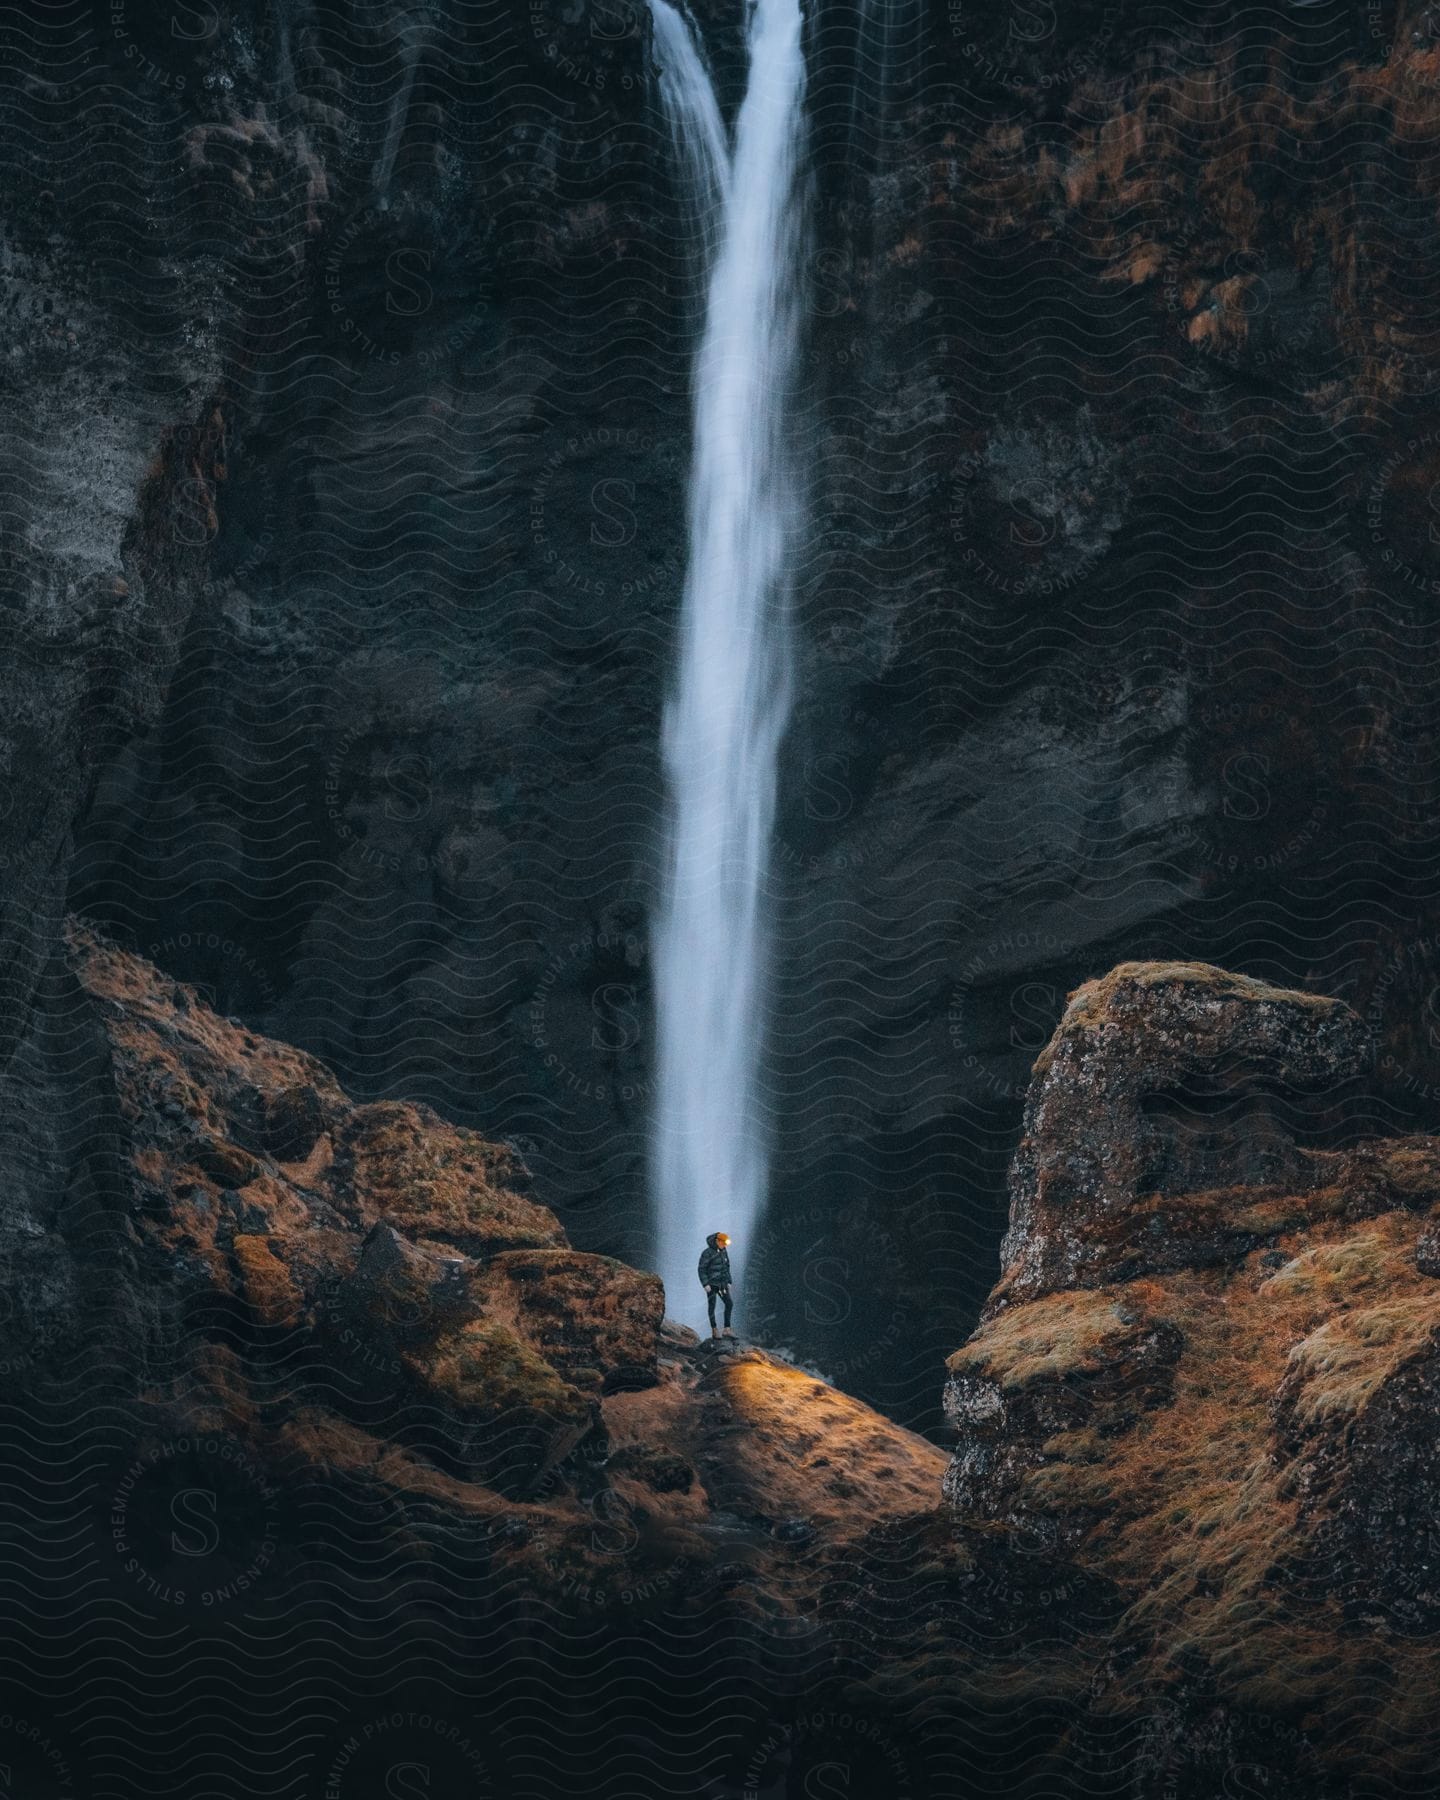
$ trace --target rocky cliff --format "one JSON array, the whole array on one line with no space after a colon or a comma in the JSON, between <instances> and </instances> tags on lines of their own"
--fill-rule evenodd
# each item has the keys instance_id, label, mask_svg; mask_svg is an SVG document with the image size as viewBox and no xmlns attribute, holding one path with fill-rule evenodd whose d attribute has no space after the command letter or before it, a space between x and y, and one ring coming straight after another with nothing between
<instances>
[{"instance_id":1,"label":"rocky cliff","mask_svg":"<svg viewBox=\"0 0 1440 1800\"><path fill-rule=\"evenodd\" d=\"M813 526L797 595L800 678L776 857L783 949L771 1072L785 1210L755 1248L754 1324L914 1422L931 1416L934 1367L982 1306L1028 1072L1072 985L1129 956L1195 955L1322 986L1354 1004L1386 1040L1362 1101L1377 1129L1429 1127L1437 1088L1432 510L1434 32L1428 9L1407 4L1178 13L1114 4L913 7L887 25L816 15L811 84L815 183L805 421ZM643 1246L657 735L681 575L693 265L651 98L643 7L243 0L92 7L75 0L17 29L0 73L12 340L6 367L8 768L3 1048L46 1034L47 970L66 900L248 1021L324 1057L361 1098L423 1103L513 1144L577 1246L634 1260ZM737 18L709 5L699 12L732 101Z\"/></svg>"},{"instance_id":2,"label":"rocky cliff","mask_svg":"<svg viewBox=\"0 0 1440 1800\"><path fill-rule=\"evenodd\" d=\"M957 1520L1007 1530L1041 1554L1114 1584L1123 1601L1110 1634L1092 1646L1089 1713L1139 1721L1154 1792L1354 1793L1433 1779L1440 1582L1434 1535L1440 1298L1433 1238L1440 1197L1440 1143L1404 1137L1320 1152L1297 1145L1276 1118L1276 1099L1289 1088L1339 1083L1365 1049L1356 1016L1338 1003L1192 964L1127 964L1076 992L1037 1067L1015 1169L1006 1267L978 1331L950 1360L945 1408L960 1437L945 1484Z\"/></svg>"},{"instance_id":3,"label":"rocky cliff","mask_svg":"<svg viewBox=\"0 0 1440 1800\"><path fill-rule=\"evenodd\" d=\"M1233 1791L1311 1800L1424 1788L1437 1765L1433 1445L1440 1402L1440 1145L1414 1136L1311 1148L1286 1100L1342 1083L1367 1046L1342 1003L1198 964L1126 964L1075 992L1036 1069L1012 1180L1007 1262L977 1332L950 1358L944 1403L956 1444L947 1455L798 1364L754 1348L720 1356L668 1322L656 1278L571 1245L510 1152L414 1103L352 1101L320 1061L216 1013L190 988L76 924L67 937L63 1043L52 1046L50 1111L90 1118L86 1155L47 1217L11 1206L0 1354L12 1382L0 1417L10 1618L4 1739L13 1765L60 1794L148 1792L167 1765L214 1793L382 1795L421 1765L437 1791L599 1795L800 1793L843 1774L853 1792L968 1797L1036 1791L1195 1799Z\"/></svg>"},{"instance_id":4,"label":"rocky cliff","mask_svg":"<svg viewBox=\"0 0 1440 1800\"><path fill-rule=\"evenodd\" d=\"M39 1790L362 1793L421 1763L439 1790L642 1792L657 1770L741 1794L854 1769L852 1792L1014 1791L1018 1769L1126 1792L1335 1792L1384 1781L1427 1787L1430 1191L1440 1064L1440 930L1435 907L1435 16L1413 0L1242 10L1119 0L818 10L812 21L813 240L804 431L813 524L797 592L798 697L778 824L777 1207L751 1249L750 1327L800 1360L756 1354L702 1375L635 1264L642 1260L658 727L681 577L694 257L653 109L644 8L455 0L58 0L0 24L6 303L0 849L0 1304L9 1482L0 1501L15 1681L0 1761ZM962 1442L940 1513L937 1452L839 1389L932 1424L939 1363L985 1313L950 1374ZM737 16L696 7L733 105ZM123 942L61 935L67 906ZM601 1644L620 1719L595 1717Z\"/></svg>"},{"instance_id":5,"label":"rocky cliff","mask_svg":"<svg viewBox=\"0 0 1440 1800\"><path fill-rule=\"evenodd\" d=\"M555 1216L528 1196L513 1154L413 1103L351 1101L321 1062L217 1014L190 988L77 925L67 934L62 1035L32 1113L88 1122L82 1153L46 1211L11 1195L0 1333L7 1616L2 1754L39 1794L187 1792L389 1795L418 1767L438 1793L668 1793L701 1755L717 1781L830 1754L797 1719L850 1635L855 1573L872 1533L936 1516L944 1453L799 1366L752 1348L722 1355L665 1320L658 1278L572 1246ZM599 1656L618 1713L594 1710Z\"/></svg>"}]
</instances>

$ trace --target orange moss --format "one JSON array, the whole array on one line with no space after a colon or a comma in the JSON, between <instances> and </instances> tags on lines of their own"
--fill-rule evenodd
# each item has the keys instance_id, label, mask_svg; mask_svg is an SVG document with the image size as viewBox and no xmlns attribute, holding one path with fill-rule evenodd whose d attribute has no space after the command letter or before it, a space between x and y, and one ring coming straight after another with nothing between
<instances>
[{"instance_id":1,"label":"orange moss","mask_svg":"<svg viewBox=\"0 0 1440 1800\"><path fill-rule=\"evenodd\" d=\"M349 1105L335 1078L322 1062L288 1045L262 1037L213 1012L194 988L172 980L142 958L119 949L76 920L67 923L66 939L77 974L88 993L109 1004L104 1022L112 1042L145 1066L151 1078L167 1075L188 1087L196 1110L205 1110L202 1099L205 1086L230 1087L240 1067L257 1086L278 1090L308 1084L322 1099Z\"/></svg>"},{"instance_id":2,"label":"orange moss","mask_svg":"<svg viewBox=\"0 0 1440 1800\"><path fill-rule=\"evenodd\" d=\"M509 1331L487 1320L475 1320L404 1356L405 1365L460 1409L492 1416L520 1413L546 1418L562 1428L585 1428L591 1419L588 1403L543 1359Z\"/></svg>"},{"instance_id":3,"label":"orange moss","mask_svg":"<svg viewBox=\"0 0 1440 1800\"><path fill-rule=\"evenodd\" d=\"M333 1167L334 1149L332 1138L327 1131L319 1136L306 1157L298 1162L281 1162L277 1164L289 1181L301 1186L311 1186L323 1180Z\"/></svg>"},{"instance_id":4,"label":"orange moss","mask_svg":"<svg viewBox=\"0 0 1440 1800\"><path fill-rule=\"evenodd\" d=\"M509 1154L470 1131L449 1124L428 1108L398 1101L357 1107L343 1131L339 1148L353 1159L355 1194L368 1218L385 1221L412 1236L439 1238L481 1255L517 1248L564 1248L568 1241L555 1216L497 1184L510 1167Z\"/></svg>"},{"instance_id":5,"label":"orange moss","mask_svg":"<svg viewBox=\"0 0 1440 1800\"><path fill-rule=\"evenodd\" d=\"M1414 1356L1430 1349L1440 1335L1440 1291L1421 1300L1411 1296L1348 1312L1320 1326L1290 1351L1290 1364L1303 1383L1296 1410L1303 1423L1358 1413L1382 1384Z\"/></svg>"},{"instance_id":6,"label":"orange moss","mask_svg":"<svg viewBox=\"0 0 1440 1800\"><path fill-rule=\"evenodd\" d=\"M1433 1140L1403 1139L1377 1147L1376 1164L1379 1171L1399 1195L1412 1204L1419 1201L1440 1202L1440 1151Z\"/></svg>"},{"instance_id":7,"label":"orange moss","mask_svg":"<svg viewBox=\"0 0 1440 1800\"><path fill-rule=\"evenodd\" d=\"M801 1370L756 1351L725 1359L715 1379L738 1431L714 1442L721 1484L772 1517L800 1515L837 1533L854 1534L886 1518L935 1509L947 1458L936 1446L873 1412L870 1408Z\"/></svg>"},{"instance_id":8,"label":"orange moss","mask_svg":"<svg viewBox=\"0 0 1440 1800\"><path fill-rule=\"evenodd\" d=\"M1384 63L1343 63L1321 83L1288 83L1278 61L1266 77L1221 49L1207 65L1177 70L1157 62L1122 75L1098 69L1074 84L1059 145L1051 127L1013 122L993 128L954 156L954 173L940 180L934 206L964 207L969 228L989 237L1020 236L1034 243L1071 231L1102 279L1138 285L1168 275L1167 303L1180 302L1170 329L1188 342L1237 349L1250 326L1230 268L1215 282L1229 255L1269 243L1299 272L1326 271L1335 330L1353 371L1349 382L1315 382L1310 397L1336 415L1369 409L1406 392L1406 322L1411 346L1433 336L1422 293L1413 287L1402 250L1365 196L1377 173L1372 161L1335 156L1336 120L1383 117L1396 147L1384 170L1396 201L1422 212L1440 197L1440 168L1427 152L1440 134L1440 94L1433 74L1439 60L1426 38L1397 28ZM1270 201L1251 175L1274 159L1278 146L1304 146L1326 172L1299 207ZM1169 223L1165 243L1156 245L1156 218Z\"/></svg>"},{"instance_id":9,"label":"orange moss","mask_svg":"<svg viewBox=\"0 0 1440 1800\"><path fill-rule=\"evenodd\" d=\"M207 1342L197 1348L194 1357L194 1372L217 1397L219 1416L216 1427L247 1430L258 1424L259 1416L242 1360L232 1346L215 1342Z\"/></svg>"},{"instance_id":10,"label":"orange moss","mask_svg":"<svg viewBox=\"0 0 1440 1800\"><path fill-rule=\"evenodd\" d=\"M1123 1711L1163 1684L1172 1657L1208 1662L1231 1704L1292 1717L1298 1708L1338 1709L1356 1689L1356 1669L1334 1613L1288 1604L1274 1574L1305 1540L1285 1463L1275 1455L1275 1400L1282 1383L1300 1373L1300 1421L1354 1415L1408 1356L1427 1348L1440 1330L1440 1287L1415 1270L1416 1216L1396 1211L1357 1225L1326 1219L1281 1242L1286 1261L1268 1273L1256 1252L1238 1268L1180 1272L1082 1296L1057 1295L1011 1309L983 1328L964 1364L1011 1371L1080 1369L1105 1342L1115 1308L1161 1314L1184 1335L1171 1401L1115 1436L1086 1431L1059 1433L1044 1444L1044 1463L1022 1479L1016 1514L1096 1516L1076 1552L1079 1563L1115 1579L1137 1596L1115 1635L1155 1647L1112 1687L1109 1704ZM1436 1650L1397 1641L1385 1654L1390 1674L1375 1689L1374 1730L1400 1731L1413 1725L1413 1694L1435 1679Z\"/></svg>"},{"instance_id":11,"label":"orange moss","mask_svg":"<svg viewBox=\"0 0 1440 1800\"><path fill-rule=\"evenodd\" d=\"M264 1236L236 1234L233 1243L233 1253L240 1268L242 1291L261 1321L268 1325L290 1325L299 1322L303 1304L302 1296L285 1266L274 1253Z\"/></svg>"},{"instance_id":12,"label":"orange moss","mask_svg":"<svg viewBox=\"0 0 1440 1800\"><path fill-rule=\"evenodd\" d=\"M1135 1305L1141 1285L1154 1294L1156 1283L1136 1284L1124 1290L1129 1306L1117 1299L1113 1290L1072 1290L1049 1295L1029 1304L1004 1310L988 1321L946 1362L949 1373L988 1377L1008 1389L1017 1389L1037 1380L1059 1378L1093 1372L1104 1366L1112 1353L1135 1338L1139 1321Z\"/></svg>"},{"instance_id":13,"label":"orange moss","mask_svg":"<svg viewBox=\"0 0 1440 1800\"><path fill-rule=\"evenodd\" d=\"M613 1258L560 1249L504 1251L493 1258L472 1291L486 1318L509 1329L560 1370L571 1383L588 1391L599 1391L609 1377L642 1383L655 1379L657 1332L664 1317L664 1289L658 1277L637 1271Z\"/></svg>"}]
</instances>

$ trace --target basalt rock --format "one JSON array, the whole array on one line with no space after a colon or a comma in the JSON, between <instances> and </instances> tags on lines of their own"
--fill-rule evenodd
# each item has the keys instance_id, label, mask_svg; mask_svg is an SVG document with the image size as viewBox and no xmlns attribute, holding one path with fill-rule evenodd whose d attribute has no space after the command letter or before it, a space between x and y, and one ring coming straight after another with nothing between
<instances>
[{"instance_id":1,"label":"basalt rock","mask_svg":"<svg viewBox=\"0 0 1440 1800\"><path fill-rule=\"evenodd\" d=\"M868 1496L853 1525L934 1501L944 1460L933 1448L811 1377L755 1354L726 1362L702 1397L693 1391L695 1335L665 1324L659 1278L603 1256L573 1250L554 1215L506 1186L512 1155L420 1106L353 1102L319 1061L214 1013L198 994L77 923L69 929L74 1025L94 1038L94 1093L108 1093L111 1117L109 1368L119 1394L175 1430L223 1431L263 1464L315 1479L358 1436L385 1454L414 1456L414 1478L457 1481L481 1511L526 1499L549 1507L547 1532L557 1533L613 1455L618 1492L674 1496L690 1531L712 1505L696 1471L719 1489L733 1489L745 1451L748 1512L778 1524L809 1508L833 1538L858 1494ZM7 1352L47 1336L43 1291L27 1297L25 1324L9 1289ZM826 1498L795 1458L833 1467ZM53 1260L67 1254L63 1219L45 1249ZM40 1358L36 1376L63 1372Z\"/></svg>"},{"instance_id":2,"label":"basalt rock","mask_svg":"<svg viewBox=\"0 0 1440 1800\"><path fill-rule=\"evenodd\" d=\"M1290 1348L1288 1371L1275 1396L1274 1429L1287 1497L1295 1497L1302 1536L1295 1557L1297 1573L1339 1601L1349 1619L1431 1638L1440 1625L1440 1539L1434 1527L1440 1495L1433 1448L1440 1417L1440 1296L1392 1278L1412 1253L1408 1239L1379 1234L1342 1247L1336 1260L1368 1273L1352 1303L1337 1310ZM1306 1258L1306 1273L1324 1262L1324 1250Z\"/></svg>"},{"instance_id":3,"label":"basalt rock","mask_svg":"<svg viewBox=\"0 0 1440 1800\"><path fill-rule=\"evenodd\" d=\"M992 1305L1160 1267L1174 1259L1202 1261L1231 1249L1229 1223L1209 1208L1166 1206L1173 1198L1238 1187L1286 1191L1319 1183L1324 1166L1299 1152L1265 1102L1270 1092L1335 1088L1364 1064L1368 1047L1361 1021L1341 1002L1240 977L1202 963L1130 963L1077 990L1034 1069L1021 1142L1011 1173L1011 1216L1001 1252L1004 1275ZM1190 1213L1178 1232L1171 1214Z\"/></svg>"},{"instance_id":4,"label":"basalt rock","mask_svg":"<svg viewBox=\"0 0 1440 1800\"><path fill-rule=\"evenodd\" d=\"M1198 1793L1226 1767L1250 1769L1256 1792L1345 1794L1361 1768L1387 1779L1403 1766L1433 1767L1440 1741L1404 1696L1428 1689L1440 1612L1432 1445L1440 1426L1440 1292L1432 1275L1440 1141L1400 1137L1325 1151L1296 1146L1267 1111L1259 1145L1244 1104L1258 1083L1323 1090L1343 1083L1364 1049L1357 1018L1337 1002L1195 965L1127 964L1076 992L1036 1067L1013 1183L1008 1265L977 1332L949 1359L945 1406L959 1439L944 1487L959 1530L1006 1533L1012 1548L1112 1584L1130 1610L1092 1640L1090 1720L1129 1718L1144 1744L1145 1792ZM1066 1735L1067 1780L1083 1768L1097 1782L1108 1765L1079 1728ZM1346 1738L1364 1717L1364 1749Z\"/></svg>"},{"instance_id":5,"label":"basalt rock","mask_svg":"<svg viewBox=\"0 0 1440 1800\"><path fill-rule=\"evenodd\" d=\"M1096 1443L1117 1439L1150 1411L1170 1404L1184 1340L1178 1328L1132 1299L1085 1290L1051 1296L1006 1313L948 1360L945 1414L960 1436L946 1480L945 1494L961 1515L991 1518L1054 1548L1070 1548L1092 1529L1099 1514L1082 1507L1073 1518L1059 1508L1033 1515L1024 1499L1030 1477L1047 1462L1045 1446L1065 1434L1087 1435Z\"/></svg>"},{"instance_id":6,"label":"basalt rock","mask_svg":"<svg viewBox=\"0 0 1440 1800\"><path fill-rule=\"evenodd\" d=\"M663 1319L654 1277L566 1245L553 1215L503 1186L504 1153L420 1109L353 1102L318 1061L213 1013L195 992L77 926L71 1016L115 1160L98 1199L109 1232L105 1442L120 1441L117 1482L209 1447L229 1472L215 1492L243 1546L261 1501L268 1536L221 1593L257 1591L238 1626L317 1631L339 1656L395 1654L392 1613L427 1644L427 1594L454 1674L503 1663L545 1617L562 1632L550 1673L562 1672L574 1633L654 1622L736 1644L772 1686L804 1654L806 1708L852 1720L926 1791L946 1795L977 1719L1027 1748L1005 1765L1062 1794L1116 1781L1138 1793L1204 1794L1240 1767L1271 1793L1342 1796L1349 1770L1389 1768L1379 1751L1345 1749L1357 1713L1423 1764L1435 1733L1407 1696L1424 1693L1437 1606L1429 1564L1440 1291L1416 1260L1440 1199L1440 1148L1423 1138L1296 1153L1315 1178L1289 1192L1265 1182L1162 1200L1195 1208L1205 1230L1137 1275L1122 1258L1070 1286L1002 1294L981 1330L950 1359L947 1404L959 1440L947 1475L942 1452L794 1363L750 1349L720 1354ZM1163 1043L1132 1059L1152 1072L1177 1065L1184 1008L1216 1006L1205 1066L1261 1062L1316 1080L1345 1015L1209 972L1199 1001L1191 972L1156 984ZM1078 998L1071 1051L1042 1060L1143 1121L1113 1063L1115 1017L1147 1006L1116 982ZM175 1486L197 1479L184 1461L170 1482L124 1489L126 1532L163 1548ZM85 1214L58 1215L47 1248L85 1274ZM43 1347L29 1374L36 1402L71 1365ZM71 1443L91 1429L66 1389L56 1429ZM178 1595L185 1564L143 1589ZM1098 1211L1089 1222L1113 1256L1119 1241ZM1090 1088L1079 1071L1090 1044L1102 1065ZM332 1595L370 1594L375 1618ZM34 1319L46 1289L14 1293ZM1243 1021L1265 1020L1252 1055Z\"/></svg>"},{"instance_id":7,"label":"basalt rock","mask_svg":"<svg viewBox=\"0 0 1440 1800\"><path fill-rule=\"evenodd\" d=\"M195 995L77 926L69 938L83 992L101 1009L117 1106L130 1146L133 1229L141 1268L169 1263L181 1276L148 1288L160 1338L149 1354L208 1360L195 1341L224 1322L287 1342L294 1333L312 1335L316 1354L303 1381L289 1381L290 1406L412 1406L449 1467L506 1492L524 1491L599 1422L593 1396L614 1385L654 1384L663 1296L658 1281L610 1260L571 1252L553 1215L505 1187L508 1154L422 1108L395 1103L354 1106L320 1063L215 1015Z\"/></svg>"},{"instance_id":8,"label":"basalt rock","mask_svg":"<svg viewBox=\"0 0 1440 1800\"><path fill-rule=\"evenodd\" d=\"M508 1251L491 1258L473 1291L487 1318L501 1318L584 1391L596 1393L653 1385L664 1297L657 1280L637 1277L636 1272L617 1260L563 1249Z\"/></svg>"}]
</instances>

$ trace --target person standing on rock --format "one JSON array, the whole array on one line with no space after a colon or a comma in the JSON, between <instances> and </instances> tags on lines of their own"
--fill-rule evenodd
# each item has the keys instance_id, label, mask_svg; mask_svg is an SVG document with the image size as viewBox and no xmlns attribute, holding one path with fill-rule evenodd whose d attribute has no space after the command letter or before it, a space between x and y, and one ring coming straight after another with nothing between
<instances>
[{"instance_id":1,"label":"person standing on rock","mask_svg":"<svg viewBox=\"0 0 1440 1800\"><path fill-rule=\"evenodd\" d=\"M731 1270L728 1252L729 1236L722 1231L708 1235L698 1263L698 1275L707 1296L707 1308L712 1339L720 1339L722 1332L716 1325L716 1298L721 1298L723 1305L723 1336L733 1338L735 1334L731 1327L732 1309Z\"/></svg>"}]
</instances>

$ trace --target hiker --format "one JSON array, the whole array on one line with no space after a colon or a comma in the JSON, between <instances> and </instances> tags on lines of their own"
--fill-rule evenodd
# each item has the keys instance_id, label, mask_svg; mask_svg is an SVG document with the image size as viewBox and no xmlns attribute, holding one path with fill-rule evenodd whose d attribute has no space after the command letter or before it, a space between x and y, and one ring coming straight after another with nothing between
<instances>
[{"instance_id":1,"label":"hiker","mask_svg":"<svg viewBox=\"0 0 1440 1800\"><path fill-rule=\"evenodd\" d=\"M729 1236L722 1231L707 1236L706 1247L699 1258L698 1275L707 1296L707 1307L712 1339L720 1339L722 1332L716 1325L716 1300L718 1295L723 1304L723 1336L733 1338L735 1334L731 1327L732 1308L731 1271L728 1252Z\"/></svg>"}]
</instances>

